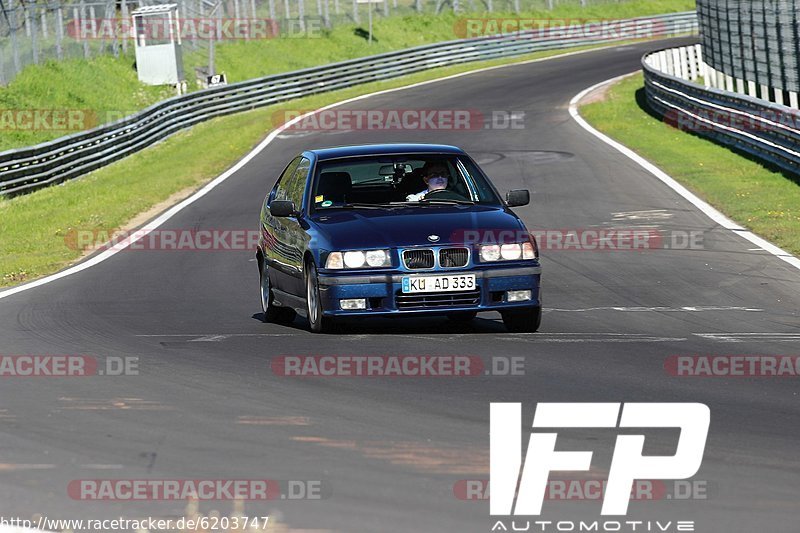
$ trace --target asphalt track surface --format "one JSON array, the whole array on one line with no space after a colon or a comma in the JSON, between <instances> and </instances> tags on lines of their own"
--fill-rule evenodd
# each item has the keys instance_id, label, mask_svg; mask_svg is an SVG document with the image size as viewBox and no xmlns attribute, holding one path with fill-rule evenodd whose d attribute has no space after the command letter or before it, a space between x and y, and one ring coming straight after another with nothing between
<instances>
[{"instance_id":1,"label":"asphalt track surface","mask_svg":"<svg viewBox=\"0 0 800 533\"><path fill-rule=\"evenodd\" d=\"M664 371L665 357L678 354L797 354L800 337L800 272L714 223L645 171L580 128L567 114L570 97L594 83L637 69L641 55L664 42L621 47L484 72L349 103L352 109L463 109L525 111L524 130L350 132L283 135L223 184L167 222L174 229L256 229L260 202L287 161L304 148L382 141L438 142L462 146L480 162L500 190L531 188L533 203L517 210L530 229L655 227L663 231L701 231L704 249L625 252L544 251L543 298L547 309L540 334L507 334L497 316L488 315L464 326L442 320L359 320L334 337L310 334L302 317L291 326L261 323L256 268L250 252L123 251L91 269L0 301L0 354L80 354L139 358L139 376L69 378L5 378L0 383L0 515L49 518L178 517L185 511L182 502L80 502L67 496L68 482L78 479L231 479L322 480L330 492L325 499L246 504L247 515L270 514L293 530L326 530L344 532L489 531L488 501L461 501L452 489L459 480L489 478L489 402L522 402L526 428L536 402L703 402L711 408L711 426L704 462L695 478L708 484L706 499L631 502L630 518L696 520L698 532L798 532L800 475L800 386L797 378L679 378ZM460 354L524 358L525 375L454 378L291 378L275 375L269 364L276 356L299 354ZM592 479L606 478L615 430L576 430L562 432L561 449L595 450ZM545 502L544 518L599 519L600 501ZM673 454L677 431L648 431L647 453ZM231 502L202 502L199 510L231 514Z\"/></svg>"}]
</instances>

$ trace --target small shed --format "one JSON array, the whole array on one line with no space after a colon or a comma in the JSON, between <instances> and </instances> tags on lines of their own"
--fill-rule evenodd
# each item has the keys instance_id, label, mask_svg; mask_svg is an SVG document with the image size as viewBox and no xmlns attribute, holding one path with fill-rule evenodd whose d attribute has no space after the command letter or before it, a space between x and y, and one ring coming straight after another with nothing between
<instances>
[{"instance_id":1,"label":"small shed","mask_svg":"<svg viewBox=\"0 0 800 533\"><path fill-rule=\"evenodd\" d=\"M176 85L182 82L184 77L182 59L180 22L178 17L177 4L165 4L140 7L132 12L136 62L139 81L151 85Z\"/></svg>"}]
</instances>

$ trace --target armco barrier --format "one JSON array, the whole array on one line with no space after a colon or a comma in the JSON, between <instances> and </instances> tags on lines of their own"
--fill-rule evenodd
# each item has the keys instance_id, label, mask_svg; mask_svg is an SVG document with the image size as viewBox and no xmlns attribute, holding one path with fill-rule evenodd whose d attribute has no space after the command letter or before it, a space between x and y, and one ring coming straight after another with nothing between
<instances>
[{"instance_id":1,"label":"armco barrier","mask_svg":"<svg viewBox=\"0 0 800 533\"><path fill-rule=\"evenodd\" d=\"M675 48L647 54L642 60L645 82L645 92L650 108L670 123L746 153L795 174L800 174L800 112L796 109L762 100L747 95L699 85L693 81L712 72L702 61L702 49L698 46Z\"/></svg>"},{"instance_id":2,"label":"armco barrier","mask_svg":"<svg viewBox=\"0 0 800 533\"><path fill-rule=\"evenodd\" d=\"M335 90L368 82L393 78L437 67L527 54L532 52L605 43L636 38L681 34L698 30L695 11L620 21L620 36L558 38L525 32L444 42L265 77L196 92L163 101L117 122L34 146L0 153L0 196L33 190L80 176L134 153L180 130L211 118L264 106L308 95Z\"/></svg>"}]
</instances>

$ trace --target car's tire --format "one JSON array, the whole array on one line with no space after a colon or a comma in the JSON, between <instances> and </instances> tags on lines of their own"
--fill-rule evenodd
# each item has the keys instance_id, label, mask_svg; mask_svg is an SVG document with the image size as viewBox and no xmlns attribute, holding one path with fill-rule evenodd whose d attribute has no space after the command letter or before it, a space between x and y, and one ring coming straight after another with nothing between
<instances>
[{"instance_id":1,"label":"car's tire","mask_svg":"<svg viewBox=\"0 0 800 533\"><path fill-rule=\"evenodd\" d=\"M528 309L502 312L503 321L508 331L514 333L534 333L538 331L541 323L541 316L542 312L541 307L533 307Z\"/></svg>"},{"instance_id":2,"label":"car's tire","mask_svg":"<svg viewBox=\"0 0 800 533\"><path fill-rule=\"evenodd\" d=\"M260 271L260 289L262 308L262 320L266 323L274 322L290 324L294 319L297 313L292 309L274 305L274 297L269 279L267 267L262 265Z\"/></svg>"},{"instance_id":3,"label":"car's tire","mask_svg":"<svg viewBox=\"0 0 800 533\"><path fill-rule=\"evenodd\" d=\"M466 323L471 321L478 315L477 311L459 311L457 312L453 312L446 315L449 320L458 323Z\"/></svg>"},{"instance_id":4,"label":"car's tire","mask_svg":"<svg viewBox=\"0 0 800 533\"><path fill-rule=\"evenodd\" d=\"M310 326L310 330L314 333L324 333L331 332L333 328L333 319L329 317L324 317L323 312L319 284L319 280L316 267L313 262L306 262L306 275L305 279L306 289L307 314Z\"/></svg>"}]
</instances>

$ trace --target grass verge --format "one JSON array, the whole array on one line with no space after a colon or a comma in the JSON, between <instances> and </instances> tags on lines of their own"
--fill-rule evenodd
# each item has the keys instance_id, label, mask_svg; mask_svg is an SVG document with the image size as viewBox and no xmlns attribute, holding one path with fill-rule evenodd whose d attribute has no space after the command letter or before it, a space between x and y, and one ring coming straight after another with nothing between
<instances>
[{"instance_id":1,"label":"grass verge","mask_svg":"<svg viewBox=\"0 0 800 533\"><path fill-rule=\"evenodd\" d=\"M643 109L643 78L641 74L623 80L610 88L604 100L587 104L581 107L581 115L596 128L635 151L662 169L706 201L740 224L795 255L800 255L800 181L740 155L721 145L674 128L655 118Z\"/></svg>"},{"instance_id":2,"label":"grass verge","mask_svg":"<svg viewBox=\"0 0 800 533\"><path fill-rule=\"evenodd\" d=\"M526 56L441 68L393 80L372 83L329 93L313 96L226 117L217 118L175 135L155 146L78 179L11 199L0 199L0 287L11 286L55 272L81 259L83 251L71 246L69 236L72 230L88 230L109 231L129 226L134 217L151 209L179 192L198 188L231 166L268 134L272 127L273 114L280 110L313 109L351 97L486 67L554 56L597 46L534 53Z\"/></svg>"},{"instance_id":3,"label":"grass verge","mask_svg":"<svg viewBox=\"0 0 800 533\"><path fill-rule=\"evenodd\" d=\"M554 18L565 19L592 18L619 19L695 9L695 0L627 0L611 3L593 4L583 8L578 5L558 5L553 11L541 10L521 13L425 14L375 19L373 33L376 39L371 46L356 31L357 25L343 25L321 32L318 37L221 42L216 48L216 70L226 73L231 82L426 44L456 39L461 36L456 29L459 19L488 17L495 18ZM74 121L78 130L115 120L172 95L172 88L145 86L139 83L133 66L134 58L131 51L121 57L101 56L87 60L50 61L44 64L28 66L8 87L0 88L0 151L39 143L74 132L57 125L44 113L45 120L37 127L29 127L18 110L63 111L75 112L80 119ZM194 49L188 41L184 46L184 69L190 87L194 87L194 67L207 66L207 50Z\"/></svg>"}]
</instances>

